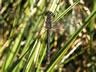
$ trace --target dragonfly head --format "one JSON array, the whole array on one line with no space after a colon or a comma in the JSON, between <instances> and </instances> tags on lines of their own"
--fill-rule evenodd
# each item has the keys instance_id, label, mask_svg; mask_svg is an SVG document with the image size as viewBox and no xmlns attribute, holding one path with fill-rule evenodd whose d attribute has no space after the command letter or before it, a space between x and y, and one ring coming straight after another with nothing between
<instances>
[{"instance_id":1,"label":"dragonfly head","mask_svg":"<svg viewBox=\"0 0 96 72\"><path fill-rule=\"evenodd\" d=\"M55 17L55 15L50 11L48 11L44 14L47 16L51 16Z\"/></svg>"}]
</instances>

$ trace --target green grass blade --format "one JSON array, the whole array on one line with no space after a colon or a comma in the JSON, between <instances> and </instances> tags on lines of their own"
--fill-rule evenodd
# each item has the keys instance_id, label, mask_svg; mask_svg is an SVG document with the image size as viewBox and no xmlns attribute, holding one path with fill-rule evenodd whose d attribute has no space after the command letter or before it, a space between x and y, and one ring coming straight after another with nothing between
<instances>
[{"instance_id":1,"label":"green grass blade","mask_svg":"<svg viewBox=\"0 0 96 72\"><path fill-rule=\"evenodd\" d=\"M30 72L31 69L31 72L34 72L35 71L35 67L37 66L35 66L40 52L40 46L41 44L39 40L36 40L36 43L34 48L33 49L35 50L31 50L30 54L29 55L29 56L28 60L29 59L27 64L26 65L26 69L25 67L24 72Z\"/></svg>"},{"instance_id":2,"label":"green grass blade","mask_svg":"<svg viewBox=\"0 0 96 72\"><path fill-rule=\"evenodd\" d=\"M21 60L22 62L22 60L27 53L31 50L35 42L35 40L30 46L28 50L18 59L14 62L8 72L12 72L16 66L16 65L20 63Z\"/></svg>"},{"instance_id":3,"label":"green grass blade","mask_svg":"<svg viewBox=\"0 0 96 72\"><path fill-rule=\"evenodd\" d=\"M38 62L38 66L36 72L40 72L40 68L42 64L42 62L46 53L45 42L45 40L42 44L41 48L43 49L40 51L42 53L40 59L39 64Z\"/></svg>"},{"instance_id":4,"label":"green grass blade","mask_svg":"<svg viewBox=\"0 0 96 72\"><path fill-rule=\"evenodd\" d=\"M18 35L17 39L16 39L12 49L11 48L11 53L9 49L9 54L7 56L5 64L7 65L4 65L4 69L3 67L4 72L8 71L9 67L10 68L15 57L17 52L18 52L18 50L22 37L22 36L24 32L25 27L26 29L26 24L24 24L24 26L21 31L21 34Z\"/></svg>"},{"instance_id":5,"label":"green grass blade","mask_svg":"<svg viewBox=\"0 0 96 72\"><path fill-rule=\"evenodd\" d=\"M89 27L90 33L90 50L92 50L92 46L93 42L92 44L93 40L94 30L95 18L94 16L90 21ZM96 0L94 0L93 3L93 11L96 10ZM95 15L96 17L96 14Z\"/></svg>"},{"instance_id":6,"label":"green grass blade","mask_svg":"<svg viewBox=\"0 0 96 72\"><path fill-rule=\"evenodd\" d=\"M61 13L55 18L53 22L55 22L59 20L63 17L65 16L63 15L66 15L71 9L72 11L72 8L78 4L79 4L80 1L78 1L76 2L65 10L65 11Z\"/></svg>"}]
</instances>

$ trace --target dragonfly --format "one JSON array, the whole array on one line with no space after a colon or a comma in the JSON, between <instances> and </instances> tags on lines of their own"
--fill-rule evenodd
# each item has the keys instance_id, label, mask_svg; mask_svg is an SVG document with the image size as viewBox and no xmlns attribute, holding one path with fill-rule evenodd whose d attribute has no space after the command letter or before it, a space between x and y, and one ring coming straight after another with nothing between
<instances>
[{"instance_id":1,"label":"dragonfly","mask_svg":"<svg viewBox=\"0 0 96 72\"><path fill-rule=\"evenodd\" d=\"M47 59L50 64L50 30L52 27L52 21L54 14L50 11L49 10L46 14L47 17L46 22L47 35Z\"/></svg>"},{"instance_id":2,"label":"dragonfly","mask_svg":"<svg viewBox=\"0 0 96 72\"><path fill-rule=\"evenodd\" d=\"M53 27L53 20L55 16L51 11L47 11L45 15L46 15L47 18L46 18L45 22L46 26L45 27L47 31L46 30L47 34L47 51L46 49L47 55L47 62L49 65L50 61L50 39L51 31L54 30L52 31L56 30L54 31L58 30L62 30L64 33L64 26L60 25L62 26L59 25L58 27ZM68 27L67 25L66 27ZM63 23L63 25L64 25L64 24Z\"/></svg>"},{"instance_id":3,"label":"dragonfly","mask_svg":"<svg viewBox=\"0 0 96 72\"><path fill-rule=\"evenodd\" d=\"M53 26L53 19L55 16L51 11L49 11L45 14L47 16L45 23L46 24L46 30L47 30L47 62L48 62L48 65L50 63L50 32L51 30L57 29L57 30L60 29L59 27L60 27L60 25L62 25L61 23L60 25L58 26L58 28L54 28L52 27ZM61 26L62 28L61 29L63 29L63 34L65 30L68 30L67 28L69 28L71 23L67 24L66 26L63 27L63 26ZM71 27L71 31L75 29L73 27ZM73 18L74 17L73 12L71 17ZM76 24L73 21L72 24ZM74 20L71 20L70 22ZM65 24L62 24L65 25ZM75 19L74 19L75 20ZM69 21L68 22L69 22ZM72 25L71 26L72 26ZM76 28L76 27L75 27ZM73 28L73 29L72 28ZM72 32L71 33L72 33Z\"/></svg>"}]
</instances>

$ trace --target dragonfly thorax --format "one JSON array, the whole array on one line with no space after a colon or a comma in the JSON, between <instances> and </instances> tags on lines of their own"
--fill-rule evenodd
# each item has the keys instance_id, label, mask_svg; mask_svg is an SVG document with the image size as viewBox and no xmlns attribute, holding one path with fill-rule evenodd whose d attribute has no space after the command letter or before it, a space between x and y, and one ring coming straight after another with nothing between
<instances>
[{"instance_id":1,"label":"dragonfly thorax","mask_svg":"<svg viewBox=\"0 0 96 72\"><path fill-rule=\"evenodd\" d=\"M54 16L52 12L50 11L49 10L46 14L47 18L46 19L46 28L48 29L52 28L52 24L53 16Z\"/></svg>"}]
</instances>

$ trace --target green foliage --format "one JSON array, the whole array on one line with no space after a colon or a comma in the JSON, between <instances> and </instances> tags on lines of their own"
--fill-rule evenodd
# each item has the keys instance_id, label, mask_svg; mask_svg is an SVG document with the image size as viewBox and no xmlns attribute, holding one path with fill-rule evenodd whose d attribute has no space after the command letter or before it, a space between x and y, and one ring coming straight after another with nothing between
<instances>
[{"instance_id":1,"label":"green foliage","mask_svg":"<svg viewBox=\"0 0 96 72\"><path fill-rule=\"evenodd\" d=\"M0 26L0 37L1 35L0 44L0 55L2 63L1 63L0 67L2 71L3 72L39 72L43 71L48 72L53 72L57 71L60 72L59 69L59 68L63 68L65 65L66 64L80 55L82 55L86 49L88 53L89 52L85 47L89 48L93 50L94 50L94 47L92 45L93 39L94 41L94 36L92 32L94 32L94 28L96 9L96 1L94 0L94 4L92 13L87 17L85 16L87 15L85 11L83 9L83 5L79 2L81 1L76 1L72 4L69 7L70 1L69 4L66 0L65 2L61 0L42 0L38 1L30 0L25 1L19 0L15 1L11 0L7 1L1 0L0 3L0 9L1 7L0 16L0 25L4 27L3 29ZM50 40L51 48L50 46L51 52L51 57L50 64L47 64L46 47L46 42L47 38L45 26L46 17L45 14L48 11L52 11L55 16L53 22L53 23L61 25L61 26L64 25L63 34L61 35L59 35L59 31L61 28L58 29L58 39L56 40L57 42L58 48L56 48L57 52L56 53L52 52L54 50L54 46L53 41L55 40L53 31L52 33L52 37L51 35ZM87 32L88 34L90 33L90 46L83 46L83 42L81 45L81 47L79 46L76 48L77 52L80 48L80 51L74 55L70 57L68 56L64 61L62 61L67 55L71 55L67 53L69 52L67 51L73 51L72 46L78 38L79 34L86 28L89 23L89 26L90 32ZM67 30L71 28L68 26L74 25L76 26L75 22L70 18L74 18L74 17L72 13L74 11L76 15L76 10L77 12L77 16L79 12L78 10L82 10L84 12L82 12L86 18L84 21L84 18L80 19L83 23L74 33L70 33ZM76 6L81 7L75 10L75 8ZM66 33L69 33L69 34L66 38ZM94 64L91 68L94 70ZM68 22L69 20L69 19L73 22ZM82 52L82 47L84 47L83 51ZM72 55L75 50L70 54ZM2 33L2 30L5 30L3 32L5 33ZM63 46L61 45L64 44ZM71 34L73 35L70 35ZM59 48L61 49L58 49Z\"/></svg>"}]
</instances>

